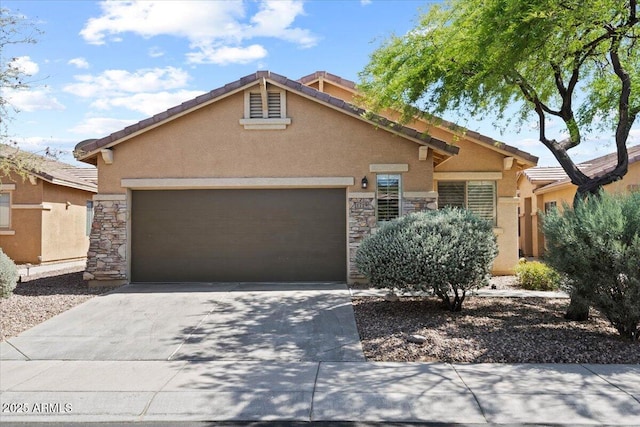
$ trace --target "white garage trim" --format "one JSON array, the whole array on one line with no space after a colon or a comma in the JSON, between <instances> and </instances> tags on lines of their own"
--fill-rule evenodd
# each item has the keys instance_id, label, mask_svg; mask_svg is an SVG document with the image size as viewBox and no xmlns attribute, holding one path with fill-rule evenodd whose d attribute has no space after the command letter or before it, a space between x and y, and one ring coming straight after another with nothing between
<instances>
[{"instance_id":1,"label":"white garage trim","mask_svg":"<svg viewBox=\"0 0 640 427\"><path fill-rule=\"evenodd\" d=\"M121 180L122 187L134 190L152 190L189 189L248 189L271 188L338 188L351 186L355 184L355 179L352 177L294 177L290 178L126 178Z\"/></svg>"}]
</instances>

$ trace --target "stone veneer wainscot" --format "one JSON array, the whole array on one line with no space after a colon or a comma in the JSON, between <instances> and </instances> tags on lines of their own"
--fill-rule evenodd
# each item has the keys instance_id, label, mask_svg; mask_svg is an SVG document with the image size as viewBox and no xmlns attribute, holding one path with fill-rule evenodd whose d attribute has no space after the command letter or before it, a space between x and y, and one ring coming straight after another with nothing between
<instances>
[{"instance_id":1,"label":"stone veneer wainscot","mask_svg":"<svg viewBox=\"0 0 640 427\"><path fill-rule=\"evenodd\" d=\"M350 281L362 280L366 278L358 270L355 264L355 260L357 249L364 238L374 232L377 227L375 193L349 193L349 247L349 277ZM402 213L405 215L415 212L437 209L437 192L406 192L403 194L402 207Z\"/></svg>"},{"instance_id":2,"label":"stone veneer wainscot","mask_svg":"<svg viewBox=\"0 0 640 427\"><path fill-rule=\"evenodd\" d=\"M87 266L84 276L85 280L89 280L89 286L106 286L123 284L128 282L127 273L127 203L125 195L96 195L94 199L94 216L91 231Z\"/></svg>"}]
</instances>

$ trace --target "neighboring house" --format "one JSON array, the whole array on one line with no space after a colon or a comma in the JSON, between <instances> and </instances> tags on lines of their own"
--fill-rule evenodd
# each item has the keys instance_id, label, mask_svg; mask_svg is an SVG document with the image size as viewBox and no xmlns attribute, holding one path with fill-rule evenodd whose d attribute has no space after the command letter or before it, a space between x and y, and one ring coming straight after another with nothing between
<instances>
[{"instance_id":1,"label":"neighboring house","mask_svg":"<svg viewBox=\"0 0 640 427\"><path fill-rule=\"evenodd\" d=\"M561 209L564 203L572 204L577 188L570 180L567 175L561 167L538 167L524 170L518 178L518 187L520 202L519 210L520 222L520 248L522 256L533 257L541 257L544 252L544 238L538 213L545 212L556 207ZM622 180L615 182L604 187L605 191L613 193L635 191L640 190L640 145L628 148L629 162L628 172ZM579 169L589 176L597 176L614 169L617 163L617 153L613 153L595 159L578 164Z\"/></svg>"},{"instance_id":2,"label":"neighboring house","mask_svg":"<svg viewBox=\"0 0 640 427\"><path fill-rule=\"evenodd\" d=\"M86 276L93 285L131 282L354 281L363 279L353 262L359 243L383 222L411 212L451 205L468 207L493 222L501 250L493 268L496 274L510 273L518 258L516 173L535 164L538 158L473 132L458 136L444 126L430 128L419 122L404 127L379 116L367 116L364 111L350 103L356 90L354 83L320 71L297 81L261 70L103 138L77 144L78 159L97 166L99 174L99 192L94 198L95 214Z\"/></svg>"},{"instance_id":3,"label":"neighboring house","mask_svg":"<svg viewBox=\"0 0 640 427\"><path fill-rule=\"evenodd\" d=\"M79 168L44 157L35 156L34 171L23 178L14 172L7 176L0 176L0 246L5 253L18 264L42 264L85 259L87 254L92 217L92 199L97 190L97 172L95 168ZM0 145L0 157L7 161L12 149L7 146Z\"/></svg>"}]
</instances>

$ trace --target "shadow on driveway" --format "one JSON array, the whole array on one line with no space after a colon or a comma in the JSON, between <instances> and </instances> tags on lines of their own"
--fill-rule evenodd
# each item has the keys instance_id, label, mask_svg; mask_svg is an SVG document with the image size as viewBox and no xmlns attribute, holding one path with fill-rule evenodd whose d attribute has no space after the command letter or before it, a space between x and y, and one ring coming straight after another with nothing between
<instances>
[{"instance_id":1,"label":"shadow on driveway","mask_svg":"<svg viewBox=\"0 0 640 427\"><path fill-rule=\"evenodd\" d=\"M364 361L350 298L346 285L333 283L255 284L232 283L228 284L131 284L105 295L94 298L9 340L10 345L25 356L17 355L3 348L3 359L24 358L34 360L262 360L285 361Z\"/></svg>"}]
</instances>

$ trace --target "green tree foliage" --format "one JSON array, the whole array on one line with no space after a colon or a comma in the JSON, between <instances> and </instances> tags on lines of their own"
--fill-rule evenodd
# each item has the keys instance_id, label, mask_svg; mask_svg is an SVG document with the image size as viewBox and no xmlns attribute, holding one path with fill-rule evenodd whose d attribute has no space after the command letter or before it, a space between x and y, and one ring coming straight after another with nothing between
<instances>
[{"instance_id":1,"label":"green tree foliage","mask_svg":"<svg viewBox=\"0 0 640 427\"><path fill-rule=\"evenodd\" d=\"M627 138L640 109L640 62L638 5L636 0L592 0L587 3L577 0L451 0L445 5L434 5L420 20L416 27L406 35L392 37L372 54L370 62L360 74L364 102L374 111L390 108L403 112L405 121L419 113L432 118L447 111L467 113L482 118L488 113L495 114L509 126L513 117L504 117L509 107L520 105L519 125L532 116L538 120L540 141L551 151L578 189L577 199L598 191L600 187L624 177L628 168ZM582 142L585 136L595 125L609 131L617 147L618 165L610 172L590 177L580 171L570 157L569 150ZM562 120L568 137L562 140L551 139L546 126L550 119Z\"/></svg>"},{"instance_id":2,"label":"green tree foliage","mask_svg":"<svg viewBox=\"0 0 640 427\"><path fill-rule=\"evenodd\" d=\"M580 202L572 209L566 205L563 213L553 211L543 217L543 225L547 246L546 259L549 264L566 276L568 289L571 294L577 294L580 300L599 309L619 332L622 336L634 340L640 340L640 192L627 195L612 195L604 193L597 197L592 197Z\"/></svg>"},{"instance_id":3,"label":"green tree foliage","mask_svg":"<svg viewBox=\"0 0 640 427\"><path fill-rule=\"evenodd\" d=\"M356 254L356 264L360 272L364 274L375 287L396 289L402 291L433 291L451 311L460 311L467 292L487 284L493 261L497 254L496 239L490 223L479 218L467 210L445 208L441 210L414 213L385 224L374 234L364 239Z\"/></svg>"},{"instance_id":4,"label":"green tree foliage","mask_svg":"<svg viewBox=\"0 0 640 427\"><path fill-rule=\"evenodd\" d=\"M18 271L15 263L0 249L0 298L7 298L12 295L17 283L18 277Z\"/></svg>"}]
</instances>

